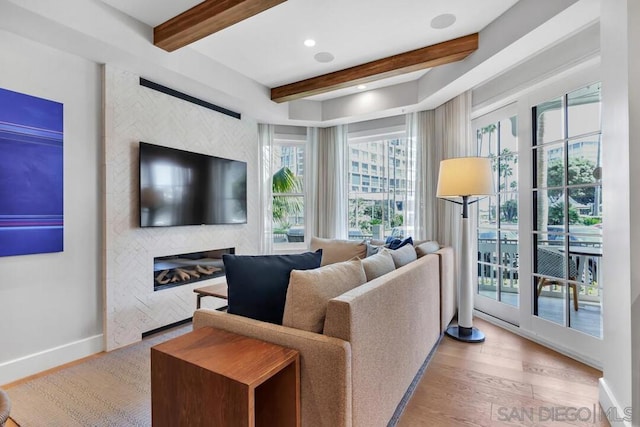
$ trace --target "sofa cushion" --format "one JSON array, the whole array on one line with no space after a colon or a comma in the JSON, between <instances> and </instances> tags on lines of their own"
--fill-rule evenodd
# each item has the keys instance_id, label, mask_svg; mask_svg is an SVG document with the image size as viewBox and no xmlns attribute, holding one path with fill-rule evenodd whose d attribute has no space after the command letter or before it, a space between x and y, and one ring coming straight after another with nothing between
<instances>
[{"instance_id":1,"label":"sofa cushion","mask_svg":"<svg viewBox=\"0 0 640 427\"><path fill-rule=\"evenodd\" d=\"M366 258L367 247L365 241L357 241L317 238L319 237L312 237L310 245L311 251L315 251L319 249L323 249L323 254L321 264L323 266L338 262L347 261L356 258Z\"/></svg>"},{"instance_id":2,"label":"sofa cushion","mask_svg":"<svg viewBox=\"0 0 640 427\"><path fill-rule=\"evenodd\" d=\"M225 267L228 290L228 312L272 323L281 324L282 320L290 273L294 269L301 270L314 269L320 266L322 255L322 250L315 252L309 252L301 254L287 255L245 256L227 254L223 255L223 262Z\"/></svg>"},{"instance_id":3,"label":"sofa cushion","mask_svg":"<svg viewBox=\"0 0 640 427\"><path fill-rule=\"evenodd\" d=\"M383 249L376 254L366 258L362 262L363 269L364 269L367 281L369 281L395 270L395 264L390 252L388 249Z\"/></svg>"},{"instance_id":4,"label":"sofa cushion","mask_svg":"<svg viewBox=\"0 0 640 427\"><path fill-rule=\"evenodd\" d=\"M323 331L328 301L366 282L366 276L360 260L352 260L329 265L313 270L300 271L296 270L292 271L287 292L283 320L283 325L298 329L319 333Z\"/></svg>"},{"instance_id":5,"label":"sofa cushion","mask_svg":"<svg viewBox=\"0 0 640 427\"><path fill-rule=\"evenodd\" d=\"M398 249L391 251L391 255L393 259L396 268L399 268L417 259L417 255L415 250L412 245L407 244Z\"/></svg>"},{"instance_id":6,"label":"sofa cushion","mask_svg":"<svg viewBox=\"0 0 640 427\"><path fill-rule=\"evenodd\" d=\"M439 243L436 241L429 241L422 243L415 246L415 250L418 258L420 258L425 255L428 254L436 252L440 249Z\"/></svg>"}]
</instances>

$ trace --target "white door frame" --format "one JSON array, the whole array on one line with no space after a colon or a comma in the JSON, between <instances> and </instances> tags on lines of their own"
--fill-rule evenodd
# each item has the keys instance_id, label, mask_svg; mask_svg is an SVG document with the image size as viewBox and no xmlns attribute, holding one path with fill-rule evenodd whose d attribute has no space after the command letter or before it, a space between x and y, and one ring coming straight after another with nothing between
<instances>
[{"instance_id":1,"label":"white door frame","mask_svg":"<svg viewBox=\"0 0 640 427\"><path fill-rule=\"evenodd\" d=\"M519 266L519 307L513 307L476 294L475 301L476 309L518 327L514 329L523 335L540 342L545 345L584 361L594 366L601 366L604 347L603 340L533 315L533 281L525 278L532 278L533 253L532 246L533 212L532 187L533 183L532 146L532 107L545 101L559 97L601 79L599 60L591 60L577 66L571 70L566 70L544 81L539 82L510 95L492 106L482 106L483 111L491 110L490 113L474 118L472 125L473 129L509 116L510 108L515 108L518 121L518 208ZM477 254L477 239L474 239L475 251ZM477 273L475 278L477 290Z\"/></svg>"}]
</instances>

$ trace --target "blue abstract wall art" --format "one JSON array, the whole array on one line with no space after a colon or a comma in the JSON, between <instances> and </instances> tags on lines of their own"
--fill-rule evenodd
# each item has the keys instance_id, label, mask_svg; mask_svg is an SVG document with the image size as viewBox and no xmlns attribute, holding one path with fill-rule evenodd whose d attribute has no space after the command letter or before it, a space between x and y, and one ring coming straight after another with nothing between
<instances>
[{"instance_id":1,"label":"blue abstract wall art","mask_svg":"<svg viewBox=\"0 0 640 427\"><path fill-rule=\"evenodd\" d=\"M63 104L56 102L0 88L0 256L9 256L63 251Z\"/></svg>"}]
</instances>

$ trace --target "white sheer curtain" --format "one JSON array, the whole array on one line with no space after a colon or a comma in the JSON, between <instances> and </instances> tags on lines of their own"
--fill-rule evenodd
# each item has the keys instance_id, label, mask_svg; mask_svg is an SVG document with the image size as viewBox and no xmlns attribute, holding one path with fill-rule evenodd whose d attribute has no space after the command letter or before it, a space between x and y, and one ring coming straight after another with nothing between
<instances>
[{"instance_id":1,"label":"white sheer curtain","mask_svg":"<svg viewBox=\"0 0 640 427\"><path fill-rule=\"evenodd\" d=\"M437 184L437 173L440 161L445 159L472 155L471 114L471 92L468 91L438 107L435 111L435 153L430 165L436 177L432 184L432 191L435 196ZM455 247L456 253L460 253L460 243L461 223L460 219L461 211L459 206L438 198L436 206L436 215L435 238L440 244ZM469 218L476 218L470 212Z\"/></svg>"},{"instance_id":2,"label":"white sheer curtain","mask_svg":"<svg viewBox=\"0 0 640 427\"><path fill-rule=\"evenodd\" d=\"M317 129L317 144L315 154L317 169L316 204L317 208L314 221L316 225L315 230L316 235L320 237L346 239L348 235L347 225L348 221L347 216L348 197L347 184L347 167L348 149L347 126L341 125L333 127Z\"/></svg>"},{"instance_id":3,"label":"white sheer curtain","mask_svg":"<svg viewBox=\"0 0 640 427\"><path fill-rule=\"evenodd\" d=\"M261 254L271 254L273 250L272 219L272 189L273 163L272 159L273 153L274 126L267 124L258 124L259 154L260 167L259 174L260 181L259 185L260 201L260 225L259 229L261 238L260 239L259 249Z\"/></svg>"},{"instance_id":4,"label":"white sheer curtain","mask_svg":"<svg viewBox=\"0 0 640 427\"><path fill-rule=\"evenodd\" d=\"M435 196L436 186L431 184L437 181L438 170L436 165L434 166L432 160L435 156L435 114L434 110L407 113L406 120L407 140L416 148L408 152L415 152L415 171L407 181L415 183L414 192L413 216L414 240L434 240L436 231L437 200Z\"/></svg>"},{"instance_id":5,"label":"white sheer curtain","mask_svg":"<svg viewBox=\"0 0 640 427\"><path fill-rule=\"evenodd\" d=\"M318 147L318 128L307 127L307 141L305 149L304 183L305 187L305 205L304 209L305 221L305 242L310 242L312 236L319 236L318 231L319 227L318 220L318 184L319 180L318 173L318 160L319 156Z\"/></svg>"}]
</instances>

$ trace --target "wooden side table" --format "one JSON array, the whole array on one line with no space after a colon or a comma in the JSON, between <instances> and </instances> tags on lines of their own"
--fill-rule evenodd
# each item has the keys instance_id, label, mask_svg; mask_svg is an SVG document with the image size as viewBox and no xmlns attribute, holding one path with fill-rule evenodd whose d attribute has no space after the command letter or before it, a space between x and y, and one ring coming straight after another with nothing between
<instances>
[{"instance_id":1,"label":"wooden side table","mask_svg":"<svg viewBox=\"0 0 640 427\"><path fill-rule=\"evenodd\" d=\"M228 289L226 281L225 283L221 283L199 288L193 290L197 295L197 302L196 307L197 309L201 308L201 298L205 296L210 296L228 300Z\"/></svg>"},{"instance_id":2,"label":"wooden side table","mask_svg":"<svg viewBox=\"0 0 640 427\"><path fill-rule=\"evenodd\" d=\"M175 426L193 427L202 426L259 426L300 427L300 372L298 351L207 326L155 346L151 348L152 423L154 427Z\"/></svg>"}]
</instances>

